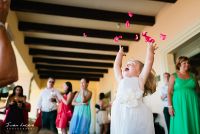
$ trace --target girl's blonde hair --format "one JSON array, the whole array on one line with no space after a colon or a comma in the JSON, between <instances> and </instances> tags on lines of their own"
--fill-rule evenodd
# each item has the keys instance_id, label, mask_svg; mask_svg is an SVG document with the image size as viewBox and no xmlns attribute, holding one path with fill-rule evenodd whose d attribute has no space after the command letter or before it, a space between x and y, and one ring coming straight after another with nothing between
<instances>
[{"instance_id":1,"label":"girl's blonde hair","mask_svg":"<svg viewBox=\"0 0 200 134\"><path fill-rule=\"evenodd\" d=\"M153 94L156 90L157 82L156 78L156 74L154 70L152 69L148 76L147 80L144 86L144 92L143 96L147 96L149 94ZM144 64L140 61L136 60L136 63L137 61L140 65L140 69L142 70L144 66Z\"/></svg>"}]
</instances>

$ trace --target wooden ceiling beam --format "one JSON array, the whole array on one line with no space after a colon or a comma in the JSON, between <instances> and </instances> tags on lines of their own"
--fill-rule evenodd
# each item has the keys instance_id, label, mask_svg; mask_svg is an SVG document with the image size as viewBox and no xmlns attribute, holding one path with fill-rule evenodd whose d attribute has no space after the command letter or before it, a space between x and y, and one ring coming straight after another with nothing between
<instances>
[{"instance_id":1,"label":"wooden ceiling beam","mask_svg":"<svg viewBox=\"0 0 200 134\"><path fill-rule=\"evenodd\" d=\"M91 68L75 67L60 66L56 65L49 65L39 64L35 64L35 68L38 70L44 70L42 69L49 70L55 70L64 71L79 72L83 72L88 73L86 72L95 73L108 73L108 69L103 69Z\"/></svg>"},{"instance_id":2,"label":"wooden ceiling beam","mask_svg":"<svg viewBox=\"0 0 200 134\"><path fill-rule=\"evenodd\" d=\"M125 23L125 21L129 19L130 20L134 22L134 24L145 25L151 26L155 24L155 18L154 16L150 16L144 15L134 14L134 17L130 18L127 13L117 12L102 10L92 9L79 7L75 7L66 5L62 5L46 3L38 2L23 0L11 0L11 10L18 11L27 12L44 14L61 16L72 17L86 19L98 20L103 21L108 21L121 23Z\"/></svg>"},{"instance_id":3,"label":"wooden ceiling beam","mask_svg":"<svg viewBox=\"0 0 200 134\"><path fill-rule=\"evenodd\" d=\"M85 33L90 37L100 38L111 39L113 40L115 38L113 37L120 36L121 34L122 38L121 40L135 41L139 41L140 39L140 33L134 33L120 32L112 31L102 30L98 30L86 28L81 28L65 26L55 25L50 24L36 23L20 21L19 20L18 27L20 31L29 32L39 32L46 33L61 34L65 35L82 36L83 38L83 33ZM136 36L137 34L138 38L136 40Z\"/></svg>"},{"instance_id":4,"label":"wooden ceiling beam","mask_svg":"<svg viewBox=\"0 0 200 134\"><path fill-rule=\"evenodd\" d=\"M81 72L83 73L77 72L79 73L71 72L66 72L56 71L42 70L38 70L38 74L41 75L48 75L49 74L51 76L55 76L53 75L58 76L69 76L74 77L72 76L76 77L80 77L79 76L88 78L93 77L103 77L103 74L97 74L85 73Z\"/></svg>"},{"instance_id":5,"label":"wooden ceiling beam","mask_svg":"<svg viewBox=\"0 0 200 134\"><path fill-rule=\"evenodd\" d=\"M25 37L26 38L24 40L25 44L29 45L46 46L54 46L58 47L73 48L83 49L92 50L98 50L109 51L113 51L118 52L119 50L119 45L100 44L94 43L86 43L82 42L68 41L61 40L49 39L33 37ZM124 52L128 52L128 46L122 46L124 50Z\"/></svg>"},{"instance_id":6,"label":"wooden ceiling beam","mask_svg":"<svg viewBox=\"0 0 200 134\"><path fill-rule=\"evenodd\" d=\"M73 52L61 51L51 50L37 49L33 48L29 48L29 54L32 55L48 56L61 57L73 58L86 59L91 59L106 60L110 60L114 61L115 57L115 55L101 54L93 54L89 53Z\"/></svg>"},{"instance_id":7,"label":"wooden ceiling beam","mask_svg":"<svg viewBox=\"0 0 200 134\"><path fill-rule=\"evenodd\" d=\"M178 0L150 0L152 1L156 1L168 3L174 3Z\"/></svg>"},{"instance_id":8,"label":"wooden ceiling beam","mask_svg":"<svg viewBox=\"0 0 200 134\"><path fill-rule=\"evenodd\" d=\"M104 67L108 68L107 67L111 68L113 67L113 63L108 63L96 62L84 61L68 60L59 59L53 58L55 59L50 58L34 57L33 58L33 62L36 63L44 63L56 65L77 66L81 66L96 67L101 67L106 68Z\"/></svg>"}]
</instances>

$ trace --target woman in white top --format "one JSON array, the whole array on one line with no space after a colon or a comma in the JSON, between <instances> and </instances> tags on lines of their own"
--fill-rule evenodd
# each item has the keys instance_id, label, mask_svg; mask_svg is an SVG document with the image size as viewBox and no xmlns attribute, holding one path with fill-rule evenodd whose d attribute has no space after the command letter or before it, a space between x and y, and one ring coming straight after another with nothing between
<instances>
[{"instance_id":1,"label":"woman in white top","mask_svg":"<svg viewBox=\"0 0 200 134\"><path fill-rule=\"evenodd\" d=\"M100 93L99 96L99 103L98 101L99 109L96 113L97 113L97 123L99 124L100 128L100 134L107 134L108 128L110 121L108 117L108 113L107 108L111 106L110 105L108 101L106 101L105 95L104 93Z\"/></svg>"}]
</instances>

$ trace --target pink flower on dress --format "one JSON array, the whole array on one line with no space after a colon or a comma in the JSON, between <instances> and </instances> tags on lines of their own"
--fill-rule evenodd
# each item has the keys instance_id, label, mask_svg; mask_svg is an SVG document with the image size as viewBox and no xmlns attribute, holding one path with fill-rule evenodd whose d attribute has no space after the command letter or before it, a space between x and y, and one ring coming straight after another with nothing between
<instances>
[{"instance_id":1,"label":"pink flower on dress","mask_svg":"<svg viewBox=\"0 0 200 134\"><path fill-rule=\"evenodd\" d=\"M134 91L130 89L131 90L127 90L127 92L119 95L116 97L116 101L117 101L124 105L128 108L137 107L139 103L139 99L142 97L143 93L142 91L138 90Z\"/></svg>"}]
</instances>

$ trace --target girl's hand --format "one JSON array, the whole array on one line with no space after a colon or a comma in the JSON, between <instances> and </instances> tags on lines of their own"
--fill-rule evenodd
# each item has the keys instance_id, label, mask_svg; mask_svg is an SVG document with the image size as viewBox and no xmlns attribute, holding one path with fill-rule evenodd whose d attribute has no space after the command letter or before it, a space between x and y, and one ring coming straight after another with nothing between
<instances>
[{"instance_id":1,"label":"girl's hand","mask_svg":"<svg viewBox=\"0 0 200 134\"><path fill-rule=\"evenodd\" d=\"M125 56L127 55L125 53L122 46L120 44L119 46L119 53L122 53L124 57Z\"/></svg>"},{"instance_id":2,"label":"girl's hand","mask_svg":"<svg viewBox=\"0 0 200 134\"><path fill-rule=\"evenodd\" d=\"M174 116L174 109L171 107L168 109L170 116Z\"/></svg>"},{"instance_id":3,"label":"girl's hand","mask_svg":"<svg viewBox=\"0 0 200 134\"><path fill-rule=\"evenodd\" d=\"M159 49L158 48L158 45L154 43L148 42L147 41L147 45L150 51L154 54L155 54L155 50Z\"/></svg>"}]
</instances>

